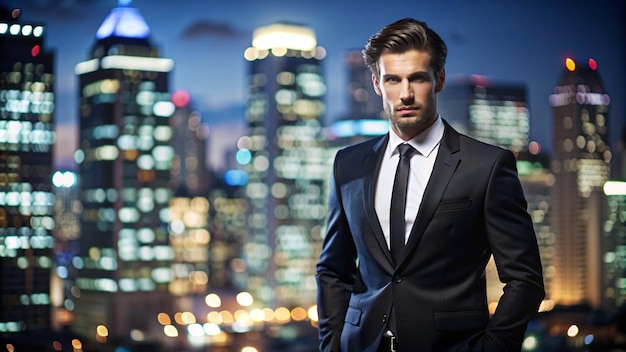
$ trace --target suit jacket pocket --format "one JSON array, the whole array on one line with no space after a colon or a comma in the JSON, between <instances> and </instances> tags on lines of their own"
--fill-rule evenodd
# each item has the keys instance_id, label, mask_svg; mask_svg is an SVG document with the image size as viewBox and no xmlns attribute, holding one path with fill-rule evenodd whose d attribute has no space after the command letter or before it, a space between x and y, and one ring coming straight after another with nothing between
<instances>
[{"instance_id":1,"label":"suit jacket pocket","mask_svg":"<svg viewBox=\"0 0 626 352\"><path fill-rule=\"evenodd\" d=\"M467 209L471 208L472 203L472 199L459 199L461 200L447 201L443 201L438 205L437 210L438 212L447 211L451 211Z\"/></svg>"},{"instance_id":2,"label":"suit jacket pocket","mask_svg":"<svg viewBox=\"0 0 626 352\"><path fill-rule=\"evenodd\" d=\"M361 317L361 310L350 307L348 307L345 318L345 322L350 324L352 325L359 326Z\"/></svg>"},{"instance_id":3,"label":"suit jacket pocket","mask_svg":"<svg viewBox=\"0 0 626 352\"><path fill-rule=\"evenodd\" d=\"M481 311L460 311L458 312L448 312L434 313L434 320L436 329L442 331L450 331L467 330L484 329L489 321L489 316L487 312Z\"/></svg>"}]
</instances>

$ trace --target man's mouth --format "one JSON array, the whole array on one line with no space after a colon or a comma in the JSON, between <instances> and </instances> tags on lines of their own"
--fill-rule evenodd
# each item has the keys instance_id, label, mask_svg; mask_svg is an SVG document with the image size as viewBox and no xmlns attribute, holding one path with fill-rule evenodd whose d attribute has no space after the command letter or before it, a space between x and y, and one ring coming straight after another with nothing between
<instances>
[{"instance_id":1,"label":"man's mouth","mask_svg":"<svg viewBox=\"0 0 626 352\"><path fill-rule=\"evenodd\" d=\"M401 107L396 110L399 114L404 115L410 115L415 113L418 109L419 108L414 106L411 106L407 107Z\"/></svg>"}]
</instances>

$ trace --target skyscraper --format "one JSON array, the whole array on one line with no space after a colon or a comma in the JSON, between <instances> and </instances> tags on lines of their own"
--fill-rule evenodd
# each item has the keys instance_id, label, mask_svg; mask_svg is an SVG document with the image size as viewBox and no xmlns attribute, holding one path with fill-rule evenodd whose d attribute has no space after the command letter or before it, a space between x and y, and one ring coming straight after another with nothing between
<instances>
[{"instance_id":1,"label":"skyscraper","mask_svg":"<svg viewBox=\"0 0 626 352\"><path fill-rule=\"evenodd\" d=\"M8 11L0 8L0 333L50 328L51 310L50 283L52 263L53 235L54 221L53 217L54 197L52 186L52 155L55 136L53 124L55 108L53 54L44 47L46 31L44 25L19 20L19 10Z\"/></svg>"},{"instance_id":2,"label":"skyscraper","mask_svg":"<svg viewBox=\"0 0 626 352\"><path fill-rule=\"evenodd\" d=\"M546 288L546 302L540 309L548 310L552 308L552 289L555 275L554 258L554 252L555 236L552 224L552 211L551 190L554 185L554 176L550 171L550 161L548 155L539 153L535 154L525 152L521 152L518 156L517 168L522 187L527 201L527 210L531 216L537 239L542 265L544 280L544 284ZM536 152L536 142L531 142L531 151Z\"/></svg>"},{"instance_id":3,"label":"skyscraper","mask_svg":"<svg viewBox=\"0 0 626 352\"><path fill-rule=\"evenodd\" d=\"M76 256L79 244L78 239L80 235L80 215L82 211L82 206L79 199L78 180L75 171L55 171L52 177L55 195L54 217L56 225L54 230L55 244L54 254L56 275L52 275L51 289L52 301L54 312L54 326L59 328L70 325L73 318L72 312L74 301L71 291L75 284L77 270L72 264L72 259Z\"/></svg>"},{"instance_id":4,"label":"skyscraper","mask_svg":"<svg viewBox=\"0 0 626 352\"><path fill-rule=\"evenodd\" d=\"M599 230L602 234L600 246L601 267L599 271L599 288L601 295L600 307L610 312L614 312L618 309L626 306L626 224L624 220L624 214L626 214L626 181L609 181L604 185L602 194L595 192L598 197L604 201L600 208L604 216Z\"/></svg>"},{"instance_id":5,"label":"skyscraper","mask_svg":"<svg viewBox=\"0 0 626 352\"><path fill-rule=\"evenodd\" d=\"M105 339L103 331L113 338L150 338L162 336L163 331L156 318L159 311L167 311L170 302L168 285L172 278L170 263L175 254L169 244L167 207L173 194L168 183L175 149L170 145L173 133L169 120L175 109L168 91L168 76L173 66L173 60L159 57L158 49L149 42L150 29L137 9L125 5L129 1L120 1L120 5L111 11L97 31L89 59L76 65L75 71L79 78L79 121L80 127L79 148L74 157L79 165L82 208L80 251L73 263L78 269L74 330L88 338Z\"/></svg>"},{"instance_id":6,"label":"skyscraper","mask_svg":"<svg viewBox=\"0 0 626 352\"><path fill-rule=\"evenodd\" d=\"M172 265L172 279L169 285L169 292L176 297L175 308L180 309L193 307L194 297L200 295L204 297L208 291L209 275L209 248L211 237L209 230L209 208L208 193L211 183L206 166L206 141L208 134L208 127L202 124L200 114L193 109L189 93L182 90L173 93L172 98L176 110L170 121L173 131L172 145L174 149L174 157L171 170L170 188L175 191L170 201L169 212L170 244L175 253Z\"/></svg>"},{"instance_id":7,"label":"skyscraper","mask_svg":"<svg viewBox=\"0 0 626 352\"><path fill-rule=\"evenodd\" d=\"M611 97L604 91L603 85L597 70L597 64L592 58L584 65L568 58L560 80L549 100L553 110L553 140L554 160L551 167L555 178L552 196L553 206L553 224L556 238L555 247L555 271L552 295L557 304L569 305L597 301L598 294L590 291L598 288L589 282L595 278L599 248L593 245L601 234L597 227L592 224L600 215L597 202L590 203L590 195L595 191L601 192L604 184L609 179L611 156L608 140L608 109Z\"/></svg>"},{"instance_id":8,"label":"skyscraper","mask_svg":"<svg viewBox=\"0 0 626 352\"><path fill-rule=\"evenodd\" d=\"M381 118L383 113L382 98L376 94L373 87L372 76L372 72L365 64L361 50L351 50L345 54L345 61L348 72L348 91L350 107L349 115L353 118L358 119L377 119Z\"/></svg>"},{"instance_id":9,"label":"skyscraper","mask_svg":"<svg viewBox=\"0 0 626 352\"><path fill-rule=\"evenodd\" d=\"M206 165L206 146L209 133L208 126L202 123L200 113L194 109L188 91L178 90L172 94L172 101L177 109L169 120L174 133L171 141L175 154L171 171L171 189L174 189L177 196L207 196L210 185L208 178L209 174Z\"/></svg>"},{"instance_id":10,"label":"skyscraper","mask_svg":"<svg viewBox=\"0 0 626 352\"><path fill-rule=\"evenodd\" d=\"M528 149L530 126L529 110L526 95L526 89L522 84L492 82L485 76L472 75L468 76L451 77L446 83L445 89L438 96L438 107L442 117L460 131L485 142L501 146L516 152Z\"/></svg>"},{"instance_id":11,"label":"skyscraper","mask_svg":"<svg viewBox=\"0 0 626 352\"><path fill-rule=\"evenodd\" d=\"M244 56L249 61L247 118L249 126L249 136L241 141L239 148L250 151L250 157L243 166L248 175L246 194L250 201L249 226L249 240L244 249L249 278L247 286L257 298L272 305L314 304L316 288L314 277L315 263L318 259L326 215L325 194L325 183L329 173L329 164L322 135L322 118L325 108L323 100L326 90L321 61L326 51L317 45L314 32L305 26L285 23L275 23L255 30L251 47L246 50Z\"/></svg>"}]
</instances>

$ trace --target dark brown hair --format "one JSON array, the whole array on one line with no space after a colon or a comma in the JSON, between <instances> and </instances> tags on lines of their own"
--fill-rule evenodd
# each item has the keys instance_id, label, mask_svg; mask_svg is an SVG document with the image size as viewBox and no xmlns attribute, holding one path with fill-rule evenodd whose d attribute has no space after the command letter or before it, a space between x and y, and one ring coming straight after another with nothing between
<instances>
[{"instance_id":1,"label":"dark brown hair","mask_svg":"<svg viewBox=\"0 0 626 352\"><path fill-rule=\"evenodd\" d=\"M378 62L381 55L385 53L402 53L412 49L421 50L426 50L431 56L431 60L430 64L438 79L443 72L447 55L447 46L440 36L423 22L410 18L406 18L397 21L384 27L370 38L362 51L365 63L370 69L377 79L379 79L379 71Z\"/></svg>"}]
</instances>

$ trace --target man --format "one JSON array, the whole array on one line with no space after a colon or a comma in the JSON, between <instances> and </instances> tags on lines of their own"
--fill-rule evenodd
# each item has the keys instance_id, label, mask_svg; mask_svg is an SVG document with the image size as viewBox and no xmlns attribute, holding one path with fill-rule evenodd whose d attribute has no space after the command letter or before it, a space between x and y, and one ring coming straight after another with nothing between
<instances>
[{"instance_id":1,"label":"man","mask_svg":"<svg viewBox=\"0 0 626 352\"><path fill-rule=\"evenodd\" d=\"M336 154L330 191L328 227L317 269L320 351L382 351L421 352L428 351L519 351L529 320L535 315L544 296L543 278L536 239L516 170L514 154L504 149L485 144L458 133L438 115L436 95L444 89L447 48L441 38L424 23L411 19L403 19L387 26L370 38L363 51L366 64L370 67L375 90L381 97L391 127L388 134L341 150ZM493 253L500 279L506 285L494 316L490 317L486 297L485 266Z\"/></svg>"}]
</instances>

